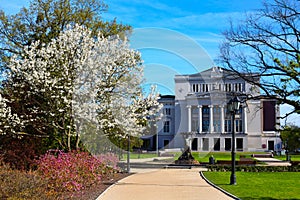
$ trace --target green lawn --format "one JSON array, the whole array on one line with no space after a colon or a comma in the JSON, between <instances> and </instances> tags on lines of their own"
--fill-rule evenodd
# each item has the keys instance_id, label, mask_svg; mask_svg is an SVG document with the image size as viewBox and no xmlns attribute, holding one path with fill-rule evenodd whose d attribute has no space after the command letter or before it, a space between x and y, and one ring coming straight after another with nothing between
<instances>
[{"instance_id":1,"label":"green lawn","mask_svg":"<svg viewBox=\"0 0 300 200\"><path fill-rule=\"evenodd\" d=\"M133 159L139 159L148 158L152 158L157 157L157 154L155 153L140 153L142 154L134 153L130 153L130 158ZM125 154L123 154L122 160L126 160L127 158L127 153Z\"/></svg>"},{"instance_id":2,"label":"green lawn","mask_svg":"<svg viewBox=\"0 0 300 200\"><path fill-rule=\"evenodd\" d=\"M300 199L300 172L277 172L269 173L265 172L263 173L241 172L236 172L237 181L237 185L229 185L231 172L203 172L206 178L215 184L234 195L244 200L248 200L252 199L257 200L259 199L264 200L271 199L269 200L280 199L288 199L293 200Z\"/></svg>"},{"instance_id":3,"label":"green lawn","mask_svg":"<svg viewBox=\"0 0 300 200\"><path fill-rule=\"evenodd\" d=\"M300 154L296 154L298 155L288 155L290 156L292 161L300 161ZM286 156L284 155L280 156L275 156L273 157L284 161L286 160Z\"/></svg>"},{"instance_id":4,"label":"green lawn","mask_svg":"<svg viewBox=\"0 0 300 200\"><path fill-rule=\"evenodd\" d=\"M211 155L216 159L214 160L231 160L231 152L192 152L192 154L196 160L197 160L201 162L208 162ZM253 154L264 153L266 152L236 152L236 160L239 160L240 156L242 155L246 157L247 158L251 158L252 153Z\"/></svg>"}]
</instances>

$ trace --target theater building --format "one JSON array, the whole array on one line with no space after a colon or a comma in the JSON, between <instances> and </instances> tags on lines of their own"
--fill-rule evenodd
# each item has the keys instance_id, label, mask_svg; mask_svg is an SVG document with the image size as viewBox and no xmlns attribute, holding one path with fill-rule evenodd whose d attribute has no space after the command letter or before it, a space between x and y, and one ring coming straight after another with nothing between
<instances>
[{"instance_id":1,"label":"theater building","mask_svg":"<svg viewBox=\"0 0 300 200\"><path fill-rule=\"evenodd\" d=\"M184 75L179 75L175 76L175 96L169 95L161 96L160 101L163 105L162 113L163 117L157 122L155 132L151 135L155 135L152 148L158 143L159 149L168 148L183 148L186 142L190 146L193 151L231 151L231 139L233 128L236 135L236 151L263 151L270 150L277 151L281 149L281 139L278 131L276 131L279 125L279 107L275 100L263 98L258 88L227 70L218 67L214 67L196 74ZM235 116L234 128L233 126L232 116L227 110L227 104L234 96L238 96L242 102ZM253 81L260 81L258 77ZM188 138L183 138L184 133ZM248 74L243 75L248 77Z\"/></svg>"}]
</instances>

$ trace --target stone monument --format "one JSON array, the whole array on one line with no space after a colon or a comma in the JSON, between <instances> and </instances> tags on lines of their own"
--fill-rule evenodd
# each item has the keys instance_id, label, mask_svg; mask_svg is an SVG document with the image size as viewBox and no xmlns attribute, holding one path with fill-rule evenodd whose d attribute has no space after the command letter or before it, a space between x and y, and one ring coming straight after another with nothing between
<instances>
[{"instance_id":1,"label":"stone monument","mask_svg":"<svg viewBox=\"0 0 300 200\"><path fill-rule=\"evenodd\" d=\"M192 156L191 150L189 146L189 144L191 141L191 137L193 133L186 132L188 133L180 133L182 134L184 138L185 144L184 151L183 149L182 154L175 162L175 164L182 165L196 165L200 163Z\"/></svg>"}]
</instances>

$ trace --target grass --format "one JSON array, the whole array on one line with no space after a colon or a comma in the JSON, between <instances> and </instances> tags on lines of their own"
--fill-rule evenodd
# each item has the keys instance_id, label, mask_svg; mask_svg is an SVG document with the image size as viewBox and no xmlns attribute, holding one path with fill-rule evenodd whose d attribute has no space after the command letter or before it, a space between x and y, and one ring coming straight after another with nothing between
<instances>
[{"instance_id":1,"label":"grass","mask_svg":"<svg viewBox=\"0 0 300 200\"><path fill-rule=\"evenodd\" d=\"M215 184L234 195L244 200L260 200L258 199L264 200L271 199L269 200L280 199L300 199L300 194L299 190L300 182L300 172L275 172L271 173L265 172L261 173L243 172L236 172L237 181L237 185L229 185L231 172L203 172L206 178Z\"/></svg>"},{"instance_id":2,"label":"grass","mask_svg":"<svg viewBox=\"0 0 300 200\"><path fill-rule=\"evenodd\" d=\"M216 160L231 160L231 152L192 152L192 154L196 160L197 160L201 162L209 162L209 157L212 155L215 159ZM252 153L253 154L263 153L265 152L236 152L236 160L239 160L241 155L245 156L247 158L251 158Z\"/></svg>"},{"instance_id":3,"label":"grass","mask_svg":"<svg viewBox=\"0 0 300 200\"><path fill-rule=\"evenodd\" d=\"M152 158L157 157L157 154L155 153L143 153L139 154L137 153L130 153L130 159L137 159ZM123 154L122 160L126 160L127 158L127 153L125 154Z\"/></svg>"},{"instance_id":4,"label":"grass","mask_svg":"<svg viewBox=\"0 0 300 200\"><path fill-rule=\"evenodd\" d=\"M300 154L291 154L293 155L288 155L290 156L292 161L300 161ZM285 161L286 160L286 156L284 155L280 155L282 156L274 156L274 158Z\"/></svg>"}]
</instances>

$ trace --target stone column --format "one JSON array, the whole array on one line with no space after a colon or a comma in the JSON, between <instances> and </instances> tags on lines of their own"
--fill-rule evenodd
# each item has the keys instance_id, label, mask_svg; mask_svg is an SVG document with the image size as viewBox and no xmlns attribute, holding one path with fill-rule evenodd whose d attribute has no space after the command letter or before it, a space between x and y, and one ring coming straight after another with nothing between
<instances>
[{"instance_id":1,"label":"stone column","mask_svg":"<svg viewBox=\"0 0 300 200\"><path fill-rule=\"evenodd\" d=\"M225 133L224 125L225 121L224 116L224 105L220 105L221 111L220 115L221 114L220 118L221 117L220 121L221 119L220 123L221 127L221 132L222 134Z\"/></svg>"},{"instance_id":2,"label":"stone column","mask_svg":"<svg viewBox=\"0 0 300 200\"><path fill-rule=\"evenodd\" d=\"M198 105L198 110L199 108L198 112L199 116L198 114L198 121L199 129L199 133L202 133L202 105Z\"/></svg>"},{"instance_id":3,"label":"stone column","mask_svg":"<svg viewBox=\"0 0 300 200\"><path fill-rule=\"evenodd\" d=\"M187 106L188 110L188 132L191 132L191 105L189 105Z\"/></svg>"},{"instance_id":4,"label":"stone column","mask_svg":"<svg viewBox=\"0 0 300 200\"><path fill-rule=\"evenodd\" d=\"M214 128L213 125L213 105L209 105L210 111L209 115L210 113L210 133L213 133Z\"/></svg>"},{"instance_id":5,"label":"stone column","mask_svg":"<svg viewBox=\"0 0 300 200\"><path fill-rule=\"evenodd\" d=\"M244 107L243 110L243 120L244 128L243 126L244 129L243 131L246 135L247 131L247 107Z\"/></svg>"}]
</instances>

